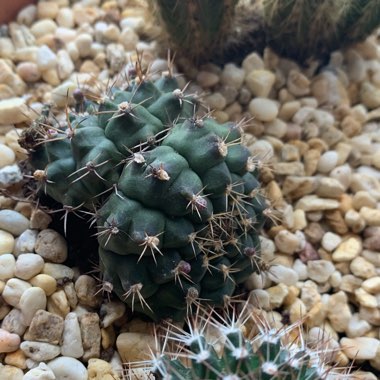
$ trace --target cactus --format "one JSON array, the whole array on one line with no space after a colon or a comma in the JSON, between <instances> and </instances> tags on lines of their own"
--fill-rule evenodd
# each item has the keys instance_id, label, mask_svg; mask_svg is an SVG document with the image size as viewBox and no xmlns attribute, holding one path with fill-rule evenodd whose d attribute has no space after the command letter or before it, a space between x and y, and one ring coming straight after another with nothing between
<instances>
[{"instance_id":1,"label":"cactus","mask_svg":"<svg viewBox=\"0 0 380 380\"><path fill-rule=\"evenodd\" d=\"M160 336L159 329L155 336L163 339L157 339L157 347L150 360L128 364L132 373L134 368L143 368L145 372L153 374L155 379L176 380L231 380L248 379L277 380L295 380L348 379L347 373L334 373L324 360L323 353L325 353L323 340L313 349L306 346L302 334L299 323L278 329L272 328L254 313L241 313L237 318L234 312L231 316L214 315L212 311L202 311L189 318L186 330L170 324ZM259 333L255 335L247 333L249 322L259 328ZM211 335L207 332L211 327L214 331ZM246 306L243 311L248 312Z\"/></svg>"},{"instance_id":2,"label":"cactus","mask_svg":"<svg viewBox=\"0 0 380 380\"><path fill-rule=\"evenodd\" d=\"M240 144L241 123L219 124L207 114L202 117L196 115L197 101L179 88L176 79L170 74L153 83L140 73L136 78L130 80L125 89L114 89L97 102L86 100L80 90L73 94L76 100L75 110L68 113L66 125L61 125L45 113L23 133L19 143L29 151L29 160L35 171L33 175L40 183L40 189L62 204L65 220L69 213L92 214L92 223L96 223L99 246L100 265L104 282L135 311L141 312L156 320L168 317L179 319L184 317L188 309L201 300L220 307L229 301L238 285L245 281L250 274L258 270L259 244L258 231L261 227L268 207L257 179L257 166L248 149Z\"/></svg>"},{"instance_id":3,"label":"cactus","mask_svg":"<svg viewBox=\"0 0 380 380\"><path fill-rule=\"evenodd\" d=\"M311 58L324 58L333 51L363 40L380 24L380 6L378 0L253 0L193 0L189 1L169 0L155 0L158 10L159 17L175 50L188 57L194 62L198 63L207 60L225 62L229 60L240 61L247 53L257 50L261 52L267 44L281 55L304 63Z\"/></svg>"},{"instance_id":4,"label":"cactus","mask_svg":"<svg viewBox=\"0 0 380 380\"><path fill-rule=\"evenodd\" d=\"M301 0L263 0L265 27L269 45L280 54L303 62L309 58L316 58L325 56L335 50L365 39L374 29L380 25L380 6L377 0L325 0L321 1Z\"/></svg>"}]
</instances>

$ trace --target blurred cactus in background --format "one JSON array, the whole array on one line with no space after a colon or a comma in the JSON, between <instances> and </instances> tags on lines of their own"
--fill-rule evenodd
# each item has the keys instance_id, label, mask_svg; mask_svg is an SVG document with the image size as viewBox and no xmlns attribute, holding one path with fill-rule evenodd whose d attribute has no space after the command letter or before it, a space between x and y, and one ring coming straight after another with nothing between
<instances>
[{"instance_id":1,"label":"blurred cactus in background","mask_svg":"<svg viewBox=\"0 0 380 380\"><path fill-rule=\"evenodd\" d=\"M294 59L302 63L311 58L324 58L335 50L363 40L380 24L380 3L376 0L239 0L191 0L187 1L171 0L155 0L158 15L164 26L173 49L196 63L207 61L224 62L234 56L236 61L250 51L261 51L267 44L282 56Z\"/></svg>"}]
</instances>

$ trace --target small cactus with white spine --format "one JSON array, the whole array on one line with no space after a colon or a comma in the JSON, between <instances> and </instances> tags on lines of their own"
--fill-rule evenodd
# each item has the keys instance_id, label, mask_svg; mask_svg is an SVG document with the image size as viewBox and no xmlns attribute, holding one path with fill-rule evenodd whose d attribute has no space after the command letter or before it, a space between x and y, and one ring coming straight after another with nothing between
<instances>
[{"instance_id":1,"label":"small cactus with white spine","mask_svg":"<svg viewBox=\"0 0 380 380\"><path fill-rule=\"evenodd\" d=\"M166 380L239 380L249 379L254 380L344 380L350 378L346 371L339 372L323 361L325 349L314 349L307 347L302 336L300 324L295 324L279 329L271 328L259 318L245 307L237 317L234 312L231 317L224 318L212 312L198 309L198 313L188 319L187 328L183 329L173 325L169 326L162 335L162 345L148 362L130 363L130 373L133 373L133 368L143 368L145 373L151 373L155 379ZM253 337L247 334L247 322L250 318L259 327L259 333ZM211 327L217 332L217 336L213 335L211 339L206 331Z\"/></svg>"}]
</instances>

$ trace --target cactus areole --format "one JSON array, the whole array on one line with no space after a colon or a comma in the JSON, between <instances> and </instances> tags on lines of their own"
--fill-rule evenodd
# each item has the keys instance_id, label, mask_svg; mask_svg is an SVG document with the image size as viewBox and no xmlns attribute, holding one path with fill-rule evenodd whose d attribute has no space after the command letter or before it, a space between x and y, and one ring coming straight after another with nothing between
<instances>
[{"instance_id":1,"label":"cactus areole","mask_svg":"<svg viewBox=\"0 0 380 380\"><path fill-rule=\"evenodd\" d=\"M197 101L179 89L175 77L167 75L154 82L139 76L130 81L125 89L112 89L108 95L97 101L88 101L80 91L74 94L77 102L74 110L69 113L65 125L60 124L45 112L23 134L19 143L29 151L30 162L34 169L34 177L40 184L40 189L62 204L64 212L91 213L97 226L102 280L134 311L142 312L155 320L165 318L182 319L194 303L203 302L221 307L230 300L237 286L258 268L255 262L259 256L259 233L267 206L256 177L257 167L247 148L241 145L241 127L235 123L218 124L212 117L197 117Z\"/></svg>"}]
</instances>

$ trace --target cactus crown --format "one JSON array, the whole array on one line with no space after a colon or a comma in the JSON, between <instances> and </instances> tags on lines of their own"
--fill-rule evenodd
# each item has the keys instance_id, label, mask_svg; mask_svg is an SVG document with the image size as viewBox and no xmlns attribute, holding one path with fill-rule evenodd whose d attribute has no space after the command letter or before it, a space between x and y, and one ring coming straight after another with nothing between
<instances>
[{"instance_id":1,"label":"cactus crown","mask_svg":"<svg viewBox=\"0 0 380 380\"><path fill-rule=\"evenodd\" d=\"M44 113L23 135L19 143L29 151L35 179L40 182L40 188L63 205L61 210L65 217L70 213L91 214L96 225L99 245L100 265L104 281L135 311L141 312L155 319L169 317L180 320L191 306L201 300L220 306L228 303L237 287L252 273L258 270L259 242L258 232L264 221L263 211L268 208L256 177L257 169L248 149L240 144L242 130L239 123L219 124L207 114L200 116L197 112L198 104L192 95L180 88L172 73L152 82L143 75L140 66L134 71L141 74L131 78L124 89L112 88L107 95L96 101L87 100L81 93L75 93L76 102L65 123L60 123Z\"/></svg>"},{"instance_id":2,"label":"cactus crown","mask_svg":"<svg viewBox=\"0 0 380 380\"><path fill-rule=\"evenodd\" d=\"M237 314L218 316L211 311L199 310L193 317L189 318L186 331L181 328L172 325L166 328L162 336L162 347L157 347L157 353L148 361L137 363L131 363L132 368L141 367L155 375L157 379L174 380L198 380L202 379L229 380L257 379L270 380L319 380L336 375L321 359L318 350L313 350L307 347L302 337L299 324L295 324L279 330L269 327L244 306L242 313ZM260 332L255 336L246 336L246 324L250 321L259 327ZM177 349L174 353L171 349L172 342ZM211 338L208 332L211 327L213 332ZM341 380L347 377L343 374L339 374Z\"/></svg>"}]
</instances>

